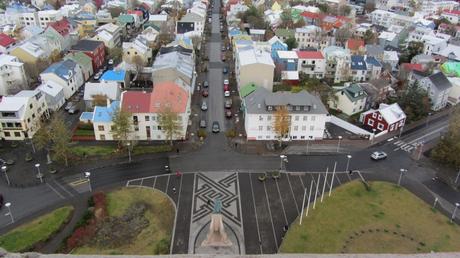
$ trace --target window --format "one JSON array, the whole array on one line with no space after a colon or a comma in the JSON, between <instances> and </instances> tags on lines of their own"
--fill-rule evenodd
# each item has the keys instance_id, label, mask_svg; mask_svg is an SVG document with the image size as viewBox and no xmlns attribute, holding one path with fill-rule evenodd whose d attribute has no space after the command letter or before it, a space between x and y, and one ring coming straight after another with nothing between
<instances>
[{"instance_id":1,"label":"window","mask_svg":"<svg viewBox=\"0 0 460 258\"><path fill-rule=\"evenodd\" d=\"M33 107L33 105L31 103L29 107L30 107L31 110Z\"/></svg>"},{"instance_id":2,"label":"window","mask_svg":"<svg viewBox=\"0 0 460 258\"><path fill-rule=\"evenodd\" d=\"M267 131L271 131L271 126L267 126L266 129Z\"/></svg>"},{"instance_id":3,"label":"window","mask_svg":"<svg viewBox=\"0 0 460 258\"><path fill-rule=\"evenodd\" d=\"M10 132L4 132L5 137L10 137L11 136Z\"/></svg>"},{"instance_id":4,"label":"window","mask_svg":"<svg viewBox=\"0 0 460 258\"><path fill-rule=\"evenodd\" d=\"M137 126L135 126L134 130L137 131L139 131L139 127Z\"/></svg>"},{"instance_id":5,"label":"window","mask_svg":"<svg viewBox=\"0 0 460 258\"><path fill-rule=\"evenodd\" d=\"M270 139L271 137L268 135L267 134L266 139Z\"/></svg>"},{"instance_id":6,"label":"window","mask_svg":"<svg viewBox=\"0 0 460 258\"><path fill-rule=\"evenodd\" d=\"M378 117L378 120L382 120L382 116L380 114Z\"/></svg>"},{"instance_id":7,"label":"window","mask_svg":"<svg viewBox=\"0 0 460 258\"><path fill-rule=\"evenodd\" d=\"M259 121L263 121L263 117L261 116L259 116Z\"/></svg>"},{"instance_id":8,"label":"window","mask_svg":"<svg viewBox=\"0 0 460 258\"><path fill-rule=\"evenodd\" d=\"M373 113L372 116L372 118L377 118L377 113Z\"/></svg>"},{"instance_id":9,"label":"window","mask_svg":"<svg viewBox=\"0 0 460 258\"><path fill-rule=\"evenodd\" d=\"M156 127L159 129L157 130L161 130L161 126Z\"/></svg>"},{"instance_id":10,"label":"window","mask_svg":"<svg viewBox=\"0 0 460 258\"><path fill-rule=\"evenodd\" d=\"M299 116L297 116L299 115L295 116L295 121L299 121ZM296 108L297 108L297 107L296 106Z\"/></svg>"},{"instance_id":11,"label":"window","mask_svg":"<svg viewBox=\"0 0 460 258\"><path fill-rule=\"evenodd\" d=\"M267 117L267 121L271 121L271 117L272 119L271 115L268 115Z\"/></svg>"},{"instance_id":12,"label":"window","mask_svg":"<svg viewBox=\"0 0 460 258\"><path fill-rule=\"evenodd\" d=\"M32 118L35 118L35 114L32 114Z\"/></svg>"},{"instance_id":13,"label":"window","mask_svg":"<svg viewBox=\"0 0 460 258\"><path fill-rule=\"evenodd\" d=\"M303 116L303 121L307 121L308 120L308 116Z\"/></svg>"},{"instance_id":14,"label":"window","mask_svg":"<svg viewBox=\"0 0 460 258\"><path fill-rule=\"evenodd\" d=\"M310 131L313 131L314 130L314 126L312 124L310 127Z\"/></svg>"},{"instance_id":15,"label":"window","mask_svg":"<svg viewBox=\"0 0 460 258\"><path fill-rule=\"evenodd\" d=\"M315 121L316 117L314 116L312 116L311 119L311 121Z\"/></svg>"},{"instance_id":16,"label":"window","mask_svg":"<svg viewBox=\"0 0 460 258\"><path fill-rule=\"evenodd\" d=\"M16 137L20 137L21 135L21 133L19 132L14 132L14 136Z\"/></svg>"},{"instance_id":17,"label":"window","mask_svg":"<svg viewBox=\"0 0 460 258\"><path fill-rule=\"evenodd\" d=\"M305 136L301 136L301 139L305 139Z\"/></svg>"},{"instance_id":18,"label":"window","mask_svg":"<svg viewBox=\"0 0 460 258\"><path fill-rule=\"evenodd\" d=\"M149 116L145 116L145 121L150 121L150 117Z\"/></svg>"},{"instance_id":19,"label":"window","mask_svg":"<svg viewBox=\"0 0 460 258\"><path fill-rule=\"evenodd\" d=\"M260 132L261 131L263 130L263 126L260 126L258 127Z\"/></svg>"},{"instance_id":20,"label":"window","mask_svg":"<svg viewBox=\"0 0 460 258\"><path fill-rule=\"evenodd\" d=\"M302 126L302 131L306 131L306 126L304 126L306 125Z\"/></svg>"},{"instance_id":21,"label":"window","mask_svg":"<svg viewBox=\"0 0 460 258\"><path fill-rule=\"evenodd\" d=\"M395 124L392 124L390 128L390 130L391 132L394 128Z\"/></svg>"},{"instance_id":22,"label":"window","mask_svg":"<svg viewBox=\"0 0 460 258\"><path fill-rule=\"evenodd\" d=\"M379 124L378 122L377 127L379 130L383 130L384 129L384 125L380 123Z\"/></svg>"},{"instance_id":23,"label":"window","mask_svg":"<svg viewBox=\"0 0 460 258\"><path fill-rule=\"evenodd\" d=\"M370 119L368 121L368 125L371 126L375 125L374 124L374 120Z\"/></svg>"},{"instance_id":24,"label":"window","mask_svg":"<svg viewBox=\"0 0 460 258\"><path fill-rule=\"evenodd\" d=\"M99 131L104 131L105 130L103 125L99 125L98 128Z\"/></svg>"},{"instance_id":25,"label":"window","mask_svg":"<svg viewBox=\"0 0 460 258\"><path fill-rule=\"evenodd\" d=\"M294 131L298 131L298 126L294 126Z\"/></svg>"},{"instance_id":26,"label":"window","mask_svg":"<svg viewBox=\"0 0 460 258\"><path fill-rule=\"evenodd\" d=\"M152 116L152 121L155 121L156 119L156 117L154 116Z\"/></svg>"},{"instance_id":27,"label":"window","mask_svg":"<svg viewBox=\"0 0 460 258\"><path fill-rule=\"evenodd\" d=\"M100 136L100 140L105 140L106 139L104 134L101 134Z\"/></svg>"}]
</instances>

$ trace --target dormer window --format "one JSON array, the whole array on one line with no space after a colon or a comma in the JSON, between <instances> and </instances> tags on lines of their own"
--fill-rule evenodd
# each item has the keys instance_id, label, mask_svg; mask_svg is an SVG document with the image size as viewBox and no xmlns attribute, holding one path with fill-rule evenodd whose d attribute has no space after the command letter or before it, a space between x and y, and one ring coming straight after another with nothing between
<instances>
[{"instance_id":1,"label":"dormer window","mask_svg":"<svg viewBox=\"0 0 460 258\"><path fill-rule=\"evenodd\" d=\"M273 107L271 106L267 106L267 110L270 111L274 110L273 109Z\"/></svg>"}]
</instances>

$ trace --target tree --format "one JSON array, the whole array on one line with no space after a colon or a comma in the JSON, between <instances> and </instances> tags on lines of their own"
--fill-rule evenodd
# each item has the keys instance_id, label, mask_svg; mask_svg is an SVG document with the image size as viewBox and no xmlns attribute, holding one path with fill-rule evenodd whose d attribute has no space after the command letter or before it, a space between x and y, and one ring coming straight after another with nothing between
<instances>
[{"instance_id":1,"label":"tree","mask_svg":"<svg viewBox=\"0 0 460 258\"><path fill-rule=\"evenodd\" d=\"M441 139L437 146L433 149L432 154L433 159L439 162L447 165L452 167L456 169L460 168L460 114L460 108L457 107L453 112L450 119L449 124L448 131Z\"/></svg>"},{"instance_id":2,"label":"tree","mask_svg":"<svg viewBox=\"0 0 460 258\"><path fill-rule=\"evenodd\" d=\"M320 10L322 13L329 13L329 5L321 3L317 4L317 6Z\"/></svg>"},{"instance_id":3,"label":"tree","mask_svg":"<svg viewBox=\"0 0 460 258\"><path fill-rule=\"evenodd\" d=\"M293 50L291 49L297 48L298 44L295 38L291 36L285 40L286 45L287 43L288 49L289 50Z\"/></svg>"},{"instance_id":4,"label":"tree","mask_svg":"<svg viewBox=\"0 0 460 258\"><path fill-rule=\"evenodd\" d=\"M302 90L305 90L316 95L319 95L323 103L328 103L329 100L336 100L336 96L334 92L333 88L322 82L319 79L315 78L309 78L306 74L301 72L299 75L300 82L298 87L293 87L290 92L298 92Z\"/></svg>"},{"instance_id":5,"label":"tree","mask_svg":"<svg viewBox=\"0 0 460 258\"><path fill-rule=\"evenodd\" d=\"M41 122L39 125L40 127L34 135L32 140L36 149L38 150L42 150L44 149L48 150L49 145L51 141L51 135L50 131L48 127L45 123Z\"/></svg>"},{"instance_id":6,"label":"tree","mask_svg":"<svg viewBox=\"0 0 460 258\"><path fill-rule=\"evenodd\" d=\"M419 120L427 116L430 110L431 106L430 100L427 91L420 87L416 81L413 85L409 86L405 92L399 97L397 101L405 113L407 118L406 120L410 122Z\"/></svg>"},{"instance_id":7,"label":"tree","mask_svg":"<svg viewBox=\"0 0 460 258\"><path fill-rule=\"evenodd\" d=\"M112 17L113 18L117 18L123 11L124 10L120 7L109 7L108 10Z\"/></svg>"},{"instance_id":8,"label":"tree","mask_svg":"<svg viewBox=\"0 0 460 258\"><path fill-rule=\"evenodd\" d=\"M56 160L64 161L66 167L68 165L68 158L71 152L70 145L72 135L70 131L67 127L61 115L55 115L51 121L49 128L51 136L51 140L52 144L51 149Z\"/></svg>"},{"instance_id":9,"label":"tree","mask_svg":"<svg viewBox=\"0 0 460 258\"><path fill-rule=\"evenodd\" d=\"M94 107L97 106L105 106L107 105L107 101L108 99L107 95L103 94L97 94L92 96L92 104Z\"/></svg>"},{"instance_id":10,"label":"tree","mask_svg":"<svg viewBox=\"0 0 460 258\"><path fill-rule=\"evenodd\" d=\"M112 122L113 124L111 130L114 139L118 140L118 144L120 148L126 145L126 142L130 139L131 131L132 133L131 126L132 125L131 118L131 113L118 108L115 111L112 115Z\"/></svg>"},{"instance_id":11,"label":"tree","mask_svg":"<svg viewBox=\"0 0 460 258\"><path fill-rule=\"evenodd\" d=\"M173 139L181 133L182 129L181 121L181 117L169 107L165 108L159 113L158 122L161 129L166 135L167 139L169 140L171 145L173 144Z\"/></svg>"},{"instance_id":12,"label":"tree","mask_svg":"<svg viewBox=\"0 0 460 258\"><path fill-rule=\"evenodd\" d=\"M288 137L290 129L291 121L290 116L288 110L286 106L278 106L274 114L273 126L273 130L275 133L278 139L281 147L282 139Z\"/></svg>"},{"instance_id":13,"label":"tree","mask_svg":"<svg viewBox=\"0 0 460 258\"><path fill-rule=\"evenodd\" d=\"M135 55L132 59L131 61L134 66L134 67L136 71L136 77L139 78L139 76L143 70L144 69L144 65L145 63L142 57L138 55Z\"/></svg>"},{"instance_id":14,"label":"tree","mask_svg":"<svg viewBox=\"0 0 460 258\"><path fill-rule=\"evenodd\" d=\"M342 16L346 16L350 15L351 11L351 7L350 7L346 5L340 5L338 8L338 14Z\"/></svg>"},{"instance_id":15,"label":"tree","mask_svg":"<svg viewBox=\"0 0 460 258\"><path fill-rule=\"evenodd\" d=\"M372 31L374 30L368 29L364 34L364 38L363 38L366 44L375 44L377 40L377 34Z\"/></svg>"},{"instance_id":16,"label":"tree","mask_svg":"<svg viewBox=\"0 0 460 258\"><path fill-rule=\"evenodd\" d=\"M375 2L373 1L366 1L366 3L364 7L364 10L367 12L365 13L369 13L373 12L376 8Z\"/></svg>"},{"instance_id":17,"label":"tree","mask_svg":"<svg viewBox=\"0 0 460 258\"><path fill-rule=\"evenodd\" d=\"M340 28L335 31L335 39L343 46L345 46L345 43L351 36L352 35L351 30L348 25Z\"/></svg>"},{"instance_id":18,"label":"tree","mask_svg":"<svg viewBox=\"0 0 460 258\"><path fill-rule=\"evenodd\" d=\"M109 53L109 58L114 60L114 63L116 63L120 62L122 57L123 51L121 47L117 47L113 48L108 51Z\"/></svg>"},{"instance_id":19,"label":"tree","mask_svg":"<svg viewBox=\"0 0 460 258\"><path fill-rule=\"evenodd\" d=\"M51 62L52 63L58 62L62 60L62 54L56 49L54 49L51 53L49 57L49 59Z\"/></svg>"},{"instance_id":20,"label":"tree","mask_svg":"<svg viewBox=\"0 0 460 258\"><path fill-rule=\"evenodd\" d=\"M424 46L423 42L411 41L410 43L409 41L407 48L405 48L400 57L399 61L400 65L402 63L410 63L413 57L423 52Z\"/></svg>"}]
</instances>

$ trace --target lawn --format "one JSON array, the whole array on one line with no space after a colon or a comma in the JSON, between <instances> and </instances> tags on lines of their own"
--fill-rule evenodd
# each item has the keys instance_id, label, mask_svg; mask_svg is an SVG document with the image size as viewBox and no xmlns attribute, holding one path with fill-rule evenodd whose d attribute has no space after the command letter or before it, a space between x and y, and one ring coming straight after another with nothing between
<instances>
[{"instance_id":1,"label":"lawn","mask_svg":"<svg viewBox=\"0 0 460 258\"><path fill-rule=\"evenodd\" d=\"M154 153L164 152L168 152L172 150L172 147L169 145L162 145L150 146L146 146L138 145L140 146L135 146L133 149L133 155L149 154Z\"/></svg>"},{"instance_id":2,"label":"lawn","mask_svg":"<svg viewBox=\"0 0 460 258\"><path fill-rule=\"evenodd\" d=\"M37 243L46 241L48 239L61 228L61 226L69 220L73 210L73 206L66 206L37 218L30 222L20 226L0 237L0 246L11 252L22 252L31 250Z\"/></svg>"},{"instance_id":3,"label":"lawn","mask_svg":"<svg viewBox=\"0 0 460 258\"><path fill-rule=\"evenodd\" d=\"M299 227L299 217L291 226L280 248L280 253L410 253L435 251L440 252L460 251L460 226L449 223L449 218L432 209L427 204L405 189L389 183L379 182L372 182L370 191L366 190L361 182L354 182L341 186L334 190L331 197L326 197L323 203L317 203L315 211L310 209L309 216L304 218L302 223Z\"/></svg>"},{"instance_id":4,"label":"lawn","mask_svg":"<svg viewBox=\"0 0 460 258\"><path fill-rule=\"evenodd\" d=\"M92 130L77 129L74 134L76 136L94 136L94 131Z\"/></svg>"},{"instance_id":5,"label":"lawn","mask_svg":"<svg viewBox=\"0 0 460 258\"><path fill-rule=\"evenodd\" d=\"M123 216L131 205L137 202L141 202L146 204L148 208L144 215L149 223L134 239L127 239L125 244L115 248L107 248L103 246L95 246L88 245L78 248L71 253L74 254L92 254L107 255L111 254L140 255L151 255L157 253L156 247L159 243L167 247L166 252L169 253L169 240L170 242L175 216L175 210L173 205L167 197L160 193L151 189L135 188L124 188L107 194L107 209L109 216L118 217Z\"/></svg>"},{"instance_id":6,"label":"lawn","mask_svg":"<svg viewBox=\"0 0 460 258\"><path fill-rule=\"evenodd\" d=\"M119 153L116 146L110 145L105 146L103 145L97 145L93 146L76 146L72 147L72 153L77 156L84 156L85 153L88 157L95 156L104 156L113 155ZM145 146L143 145L139 145L134 147L132 151L132 155L150 154L154 153L165 152L171 151L172 147L169 145L154 145L156 146L149 145ZM123 150L123 153L127 155L126 150Z\"/></svg>"}]
</instances>

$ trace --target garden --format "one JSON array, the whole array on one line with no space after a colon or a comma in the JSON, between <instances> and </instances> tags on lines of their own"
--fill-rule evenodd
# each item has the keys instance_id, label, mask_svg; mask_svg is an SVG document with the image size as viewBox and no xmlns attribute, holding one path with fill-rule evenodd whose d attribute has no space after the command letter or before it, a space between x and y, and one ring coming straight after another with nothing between
<instances>
[{"instance_id":1,"label":"garden","mask_svg":"<svg viewBox=\"0 0 460 258\"><path fill-rule=\"evenodd\" d=\"M308 216L303 218L302 225L299 225L299 218L293 223L286 235L280 248L280 253L409 253L448 252L460 251L460 227L450 222L448 218L405 189L389 183L381 182L371 182L369 190L360 182L352 182L336 188L330 197L326 198L324 202L316 206L315 210L310 209Z\"/></svg>"}]
</instances>

